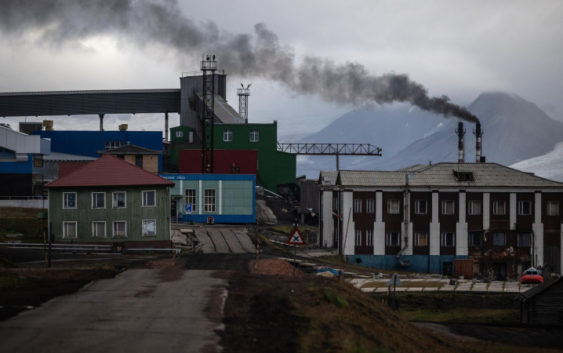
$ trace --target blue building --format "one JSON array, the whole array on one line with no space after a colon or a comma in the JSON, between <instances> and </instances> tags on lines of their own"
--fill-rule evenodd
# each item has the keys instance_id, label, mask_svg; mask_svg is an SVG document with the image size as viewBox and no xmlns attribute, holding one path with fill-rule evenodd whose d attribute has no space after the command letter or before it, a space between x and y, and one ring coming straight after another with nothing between
<instances>
[{"instance_id":1,"label":"blue building","mask_svg":"<svg viewBox=\"0 0 563 353\"><path fill-rule=\"evenodd\" d=\"M210 223L255 223L255 188L256 184L255 175L249 174L161 174L160 176L176 184L170 189L171 205L171 216L173 220L185 222Z\"/></svg>"},{"instance_id":2,"label":"blue building","mask_svg":"<svg viewBox=\"0 0 563 353\"><path fill-rule=\"evenodd\" d=\"M162 151L162 132L158 131L91 131L35 131L34 134L38 135L42 138L47 138L51 140L51 151L55 152L94 157L99 157L98 151L108 150L130 144L158 151ZM159 161L158 170L162 171L162 155L159 155Z\"/></svg>"}]
</instances>

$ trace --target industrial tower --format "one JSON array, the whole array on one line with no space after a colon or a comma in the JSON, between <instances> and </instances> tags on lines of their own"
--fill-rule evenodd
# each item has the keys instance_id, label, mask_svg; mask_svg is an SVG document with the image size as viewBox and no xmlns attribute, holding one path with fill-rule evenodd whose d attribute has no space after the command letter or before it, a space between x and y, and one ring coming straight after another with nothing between
<instances>
[{"instance_id":1,"label":"industrial tower","mask_svg":"<svg viewBox=\"0 0 563 353\"><path fill-rule=\"evenodd\" d=\"M217 68L217 64L214 55L207 54L202 56L201 68L203 75L202 99L203 103L201 124L202 140L201 157L202 165L202 173L213 173L214 141L213 142L214 130L214 116L215 72Z\"/></svg>"}]
</instances>

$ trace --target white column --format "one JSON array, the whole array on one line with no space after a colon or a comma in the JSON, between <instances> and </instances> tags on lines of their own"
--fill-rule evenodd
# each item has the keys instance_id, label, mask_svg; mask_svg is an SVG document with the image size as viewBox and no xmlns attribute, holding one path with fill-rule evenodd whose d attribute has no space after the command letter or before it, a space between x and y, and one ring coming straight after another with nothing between
<instances>
[{"instance_id":1,"label":"white column","mask_svg":"<svg viewBox=\"0 0 563 353\"><path fill-rule=\"evenodd\" d=\"M490 193L483 193L483 202L482 206L483 216L483 230L488 231L490 227Z\"/></svg>"},{"instance_id":2,"label":"white column","mask_svg":"<svg viewBox=\"0 0 563 353\"><path fill-rule=\"evenodd\" d=\"M517 201L516 194L517 193L510 193L509 196L509 218L510 230L516 230Z\"/></svg>"},{"instance_id":3,"label":"white column","mask_svg":"<svg viewBox=\"0 0 563 353\"><path fill-rule=\"evenodd\" d=\"M353 192L349 191L345 191L341 193L342 197L342 218L343 222L342 243L342 255L354 255L355 239L355 225L353 219L352 209L353 205Z\"/></svg>"},{"instance_id":4,"label":"white column","mask_svg":"<svg viewBox=\"0 0 563 353\"><path fill-rule=\"evenodd\" d=\"M532 260L532 265L536 266L543 265L544 259L544 231L543 227L541 209L542 198L540 192L535 192L535 198L534 205L535 209L534 224L533 222L532 227L534 238L534 257Z\"/></svg>"},{"instance_id":5,"label":"white column","mask_svg":"<svg viewBox=\"0 0 563 353\"><path fill-rule=\"evenodd\" d=\"M385 224L382 216L383 212L382 195L382 191L376 191L376 214L374 226L374 255L385 255Z\"/></svg>"},{"instance_id":6,"label":"white column","mask_svg":"<svg viewBox=\"0 0 563 353\"><path fill-rule=\"evenodd\" d=\"M203 205L202 188L202 180L199 180L198 187L198 214L202 214L203 209Z\"/></svg>"},{"instance_id":7,"label":"white column","mask_svg":"<svg viewBox=\"0 0 563 353\"><path fill-rule=\"evenodd\" d=\"M321 246L326 248L332 245L332 242L334 230L334 223L332 213L332 200L333 196L331 191L321 191L321 204L322 212L321 216L322 228L322 234L321 236L322 242Z\"/></svg>"},{"instance_id":8,"label":"white column","mask_svg":"<svg viewBox=\"0 0 563 353\"><path fill-rule=\"evenodd\" d=\"M440 235L439 212L439 196L438 192L432 192L432 219L430 225L430 240L429 251L430 255L440 255Z\"/></svg>"},{"instance_id":9,"label":"white column","mask_svg":"<svg viewBox=\"0 0 563 353\"><path fill-rule=\"evenodd\" d=\"M408 190L404 192L404 201L403 199L404 208L402 228L402 232L403 240L406 240L406 247L403 255L413 255L413 226L410 217L410 210L411 206L410 199L410 193Z\"/></svg>"},{"instance_id":10,"label":"white column","mask_svg":"<svg viewBox=\"0 0 563 353\"><path fill-rule=\"evenodd\" d=\"M218 199L219 197L218 204L218 210L219 210L218 214L222 215L223 214L222 209L222 180L219 180L218 185Z\"/></svg>"},{"instance_id":11,"label":"white column","mask_svg":"<svg viewBox=\"0 0 563 353\"><path fill-rule=\"evenodd\" d=\"M463 192L459 192L459 197L458 201L459 205L459 220L456 224L456 255L468 255L468 225L466 219L466 194L464 190Z\"/></svg>"}]
</instances>

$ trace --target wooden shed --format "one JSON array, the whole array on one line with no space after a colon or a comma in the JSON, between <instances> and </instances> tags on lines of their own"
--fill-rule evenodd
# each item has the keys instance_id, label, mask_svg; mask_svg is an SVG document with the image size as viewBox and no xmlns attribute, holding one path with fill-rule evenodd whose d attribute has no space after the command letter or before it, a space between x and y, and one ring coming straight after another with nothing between
<instances>
[{"instance_id":1,"label":"wooden shed","mask_svg":"<svg viewBox=\"0 0 563 353\"><path fill-rule=\"evenodd\" d=\"M520 319L522 324L539 325L554 325L563 326L563 278L556 279L535 287L521 294L521 308Z\"/></svg>"}]
</instances>

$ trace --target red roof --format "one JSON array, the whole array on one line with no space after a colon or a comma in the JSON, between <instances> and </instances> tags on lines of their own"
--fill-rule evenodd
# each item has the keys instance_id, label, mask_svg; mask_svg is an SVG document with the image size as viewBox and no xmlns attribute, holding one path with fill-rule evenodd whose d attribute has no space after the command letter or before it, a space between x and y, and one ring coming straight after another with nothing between
<instances>
[{"instance_id":1,"label":"red roof","mask_svg":"<svg viewBox=\"0 0 563 353\"><path fill-rule=\"evenodd\" d=\"M77 170L83 167L92 161L65 161L63 162L59 162L58 167L58 178L60 178Z\"/></svg>"},{"instance_id":2,"label":"red roof","mask_svg":"<svg viewBox=\"0 0 563 353\"><path fill-rule=\"evenodd\" d=\"M101 158L65 175L45 186L50 188L63 187L87 187L110 186L129 186L152 185L175 185L171 182L151 173L141 168L126 162L112 155L103 155Z\"/></svg>"}]
</instances>

